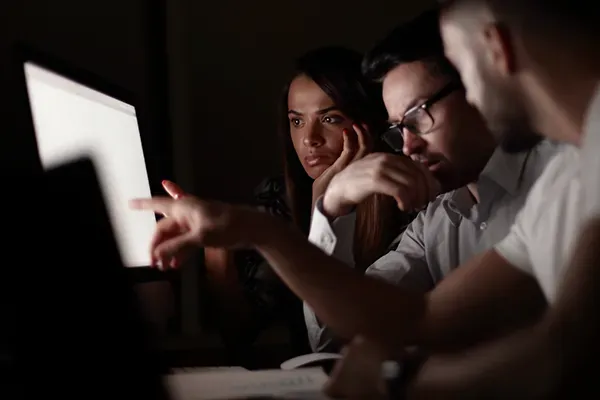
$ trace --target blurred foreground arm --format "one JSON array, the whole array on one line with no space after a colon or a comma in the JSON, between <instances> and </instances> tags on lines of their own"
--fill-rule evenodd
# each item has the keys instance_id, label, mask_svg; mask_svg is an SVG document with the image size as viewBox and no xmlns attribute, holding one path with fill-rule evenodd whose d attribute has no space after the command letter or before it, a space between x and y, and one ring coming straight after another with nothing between
<instances>
[{"instance_id":1,"label":"blurred foreground arm","mask_svg":"<svg viewBox=\"0 0 600 400\"><path fill-rule=\"evenodd\" d=\"M405 345L418 344L437 349L447 349L467 345L506 326L512 326L539 312L541 294L535 280L530 276L514 268L492 250L455 271L429 294L408 291L361 274L329 256L308 242L301 232L285 222L252 209L215 202L205 202L190 196L179 200L164 198L135 200L131 206L140 209L150 209L170 216L159 222L151 247L154 259L167 259L196 246L233 247L255 247L265 258L290 289L311 306L319 318L343 338L350 339L359 334L394 351L402 349ZM529 309L521 304L536 305Z\"/></svg>"},{"instance_id":2,"label":"blurred foreground arm","mask_svg":"<svg viewBox=\"0 0 600 400\"><path fill-rule=\"evenodd\" d=\"M600 218L586 223L575 249L556 302L539 323L516 334L455 356L431 358L424 366L413 385L410 398L419 399L484 398L570 398L577 392L589 394L598 391L595 363L599 360L599 348L600 326L598 313L600 301Z\"/></svg>"}]
</instances>

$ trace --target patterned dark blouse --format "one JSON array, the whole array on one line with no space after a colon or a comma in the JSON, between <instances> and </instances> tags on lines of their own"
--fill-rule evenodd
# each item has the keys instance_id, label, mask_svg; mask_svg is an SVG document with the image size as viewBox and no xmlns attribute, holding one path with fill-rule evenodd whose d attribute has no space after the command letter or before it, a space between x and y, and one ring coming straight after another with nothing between
<instances>
[{"instance_id":1,"label":"patterned dark blouse","mask_svg":"<svg viewBox=\"0 0 600 400\"><path fill-rule=\"evenodd\" d=\"M306 342L306 333L302 317L300 302L281 281L268 264L256 251L248 250L243 250L235 253L235 263L238 270L238 275L254 314L255 325L253 329L257 335L275 319L286 320L290 326L292 341L301 342ZM256 189L254 194L255 204L258 208L272 215L291 221L291 212L286 201L285 180L283 176L265 179ZM295 347L303 347L305 343L291 343Z\"/></svg>"},{"instance_id":2,"label":"patterned dark blouse","mask_svg":"<svg viewBox=\"0 0 600 400\"><path fill-rule=\"evenodd\" d=\"M276 319L285 320L289 324L292 341L292 345L298 354L305 353L309 351L306 327L302 310L302 302L290 292L265 260L255 251L244 250L235 253L235 262L238 269L238 275L254 314L254 322L253 331L257 335ZM291 211L286 202L285 180L283 176L265 179L254 191L255 205L267 213L280 217L291 222ZM396 246L400 239L400 234L390 247ZM403 226L399 233L405 230Z\"/></svg>"}]
</instances>

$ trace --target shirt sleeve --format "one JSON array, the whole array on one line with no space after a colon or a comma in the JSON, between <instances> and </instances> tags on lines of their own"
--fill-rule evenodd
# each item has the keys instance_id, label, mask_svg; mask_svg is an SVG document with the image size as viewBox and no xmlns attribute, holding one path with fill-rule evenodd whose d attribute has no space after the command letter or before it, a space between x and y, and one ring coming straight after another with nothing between
<instances>
[{"instance_id":1,"label":"shirt sleeve","mask_svg":"<svg viewBox=\"0 0 600 400\"><path fill-rule=\"evenodd\" d=\"M433 279L429 271L425 254L424 231L426 212L421 212L403 233L397 247L379 259L367 269L366 274L379 278L397 285L424 291L430 290L434 286ZM320 200L316 203L311 230L312 237L311 241L338 259L351 252L352 242L349 237L353 237L354 232L355 214L353 213L353 218L339 219L331 223L322 210L322 201ZM322 352L338 351L341 343L337 342L326 326L322 325L310 307L304 304L305 319L309 333L309 340L313 351ZM350 244L344 243L337 238L347 240ZM351 236L346 233L352 232ZM334 238L329 240L328 236Z\"/></svg>"},{"instance_id":2,"label":"shirt sleeve","mask_svg":"<svg viewBox=\"0 0 600 400\"><path fill-rule=\"evenodd\" d=\"M309 241L321 249L327 254L343 262L351 267L355 266L353 253L354 239L354 232L356 220L356 212L331 220L326 216L323 210L322 197L317 200L313 213L309 235ZM337 342L334 336L330 331L328 327L322 324L313 311L305 302L303 308L310 346L314 352L338 352L341 344Z\"/></svg>"},{"instance_id":3,"label":"shirt sleeve","mask_svg":"<svg viewBox=\"0 0 600 400\"><path fill-rule=\"evenodd\" d=\"M512 265L518 269L528 274L533 275L534 273L530 255L529 244L535 231L536 222L542 218L545 211L543 204L546 197L546 190L552 183L555 178L560 165L558 163L561 159L556 157L548 164L543 174L541 175L533 186L524 205L517 215L513 224L507 236L494 247L494 250L502 257Z\"/></svg>"},{"instance_id":4,"label":"shirt sleeve","mask_svg":"<svg viewBox=\"0 0 600 400\"><path fill-rule=\"evenodd\" d=\"M366 274L386 281L398 286L425 291L432 289L434 286L434 281L428 267L425 250L424 229L426 218L426 211L419 213L419 214L407 228L402 235L396 249L391 251L379 259L367 269Z\"/></svg>"},{"instance_id":5,"label":"shirt sleeve","mask_svg":"<svg viewBox=\"0 0 600 400\"><path fill-rule=\"evenodd\" d=\"M586 117L584 131L584 136L582 150L582 170L587 172L581 176L583 184L584 217L595 218L600 218L600 119L600 86L598 86L597 93L589 108Z\"/></svg>"},{"instance_id":6,"label":"shirt sleeve","mask_svg":"<svg viewBox=\"0 0 600 400\"><path fill-rule=\"evenodd\" d=\"M529 254L524 226L526 218L520 214L520 218L515 223L506 237L499 243L495 246L494 250L509 263L520 270L528 274L533 275L533 271L529 256Z\"/></svg>"},{"instance_id":7,"label":"shirt sleeve","mask_svg":"<svg viewBox=\"0 0 600 400\"><path fill-rule=\"evenodd\" d=\"M570 247L573 235L572 228L576 228L580 213L580 184L581 158L578 149L570 145L562 148L547 165L544 171L534 184L521 211L517 214L515 221L506 237L493 248L496 252L515 268L535 277L548 297L552 298L556 286L555 281L560 273L560 269L564 264L561 259Z\"/></svg>"},{"instance_id":8,"label":"shirt sleeve","mask_svg":"<svg viewBox=\"0 0 600 400\"><path fill-rule=\"evenodd\" d=\"M353 251L354 241L354 235L356 220L356 213L354 212L341 217L330 220L325 214L323 210L322 197L317 200L313 213L309 235L309 241L321 249L327 254L332 256L350 266L355 266Z\"/></svg>"}]
</instances>

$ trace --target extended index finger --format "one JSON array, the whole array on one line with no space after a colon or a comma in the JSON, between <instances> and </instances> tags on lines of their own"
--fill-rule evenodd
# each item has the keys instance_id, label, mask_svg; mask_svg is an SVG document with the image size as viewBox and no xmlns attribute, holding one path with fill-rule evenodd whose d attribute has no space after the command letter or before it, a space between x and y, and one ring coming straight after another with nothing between
<instances>
[{"instance_id":1,"label":"extended index finger","mask_svg":"<svg viewBox=\"0 0 600 400\"><path fill-rule=\"evenodd\" d=\"M152 198L143 198L133 199L129 201L129 207L136 210L150 210L164 215L168 215L172 209L175 201L174 199L167 197L154 197Z\"/></svg>"}]
</instances>

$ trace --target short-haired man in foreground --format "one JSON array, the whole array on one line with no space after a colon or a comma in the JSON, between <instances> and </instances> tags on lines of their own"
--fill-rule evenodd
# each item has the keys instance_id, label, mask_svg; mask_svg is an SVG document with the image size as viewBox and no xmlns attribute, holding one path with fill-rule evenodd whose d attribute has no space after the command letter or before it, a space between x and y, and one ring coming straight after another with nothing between
<instances>
[{"instance_id":1,"label":"short-haired man in foreground","mask_svg":"<svg viewBox=\"0 0 600 400\"><path fill-rule=\"evenodd\" d=\"M598 86L600 79L600 57L596 54L600 31L594 3L574 0L549 2L536 0L457 0L445 5L440 21L447 54L461 72L469 101L478 107L501 141L514 140L515 127L532 127L554 139L573 144L565 156L552 162L536 185L508 237L495 248L495 263L513 266L536 277L550 302L549 310L539 323L512 336L495 341L463 354L430 360L421 371L413 387L414 398L451 398L450 394L484 398L560 398L597 397L598 390L595 365L598 361L600 329L598 314L600 286L600 179L600 96Z\"/></svg>"}]
</instances>

